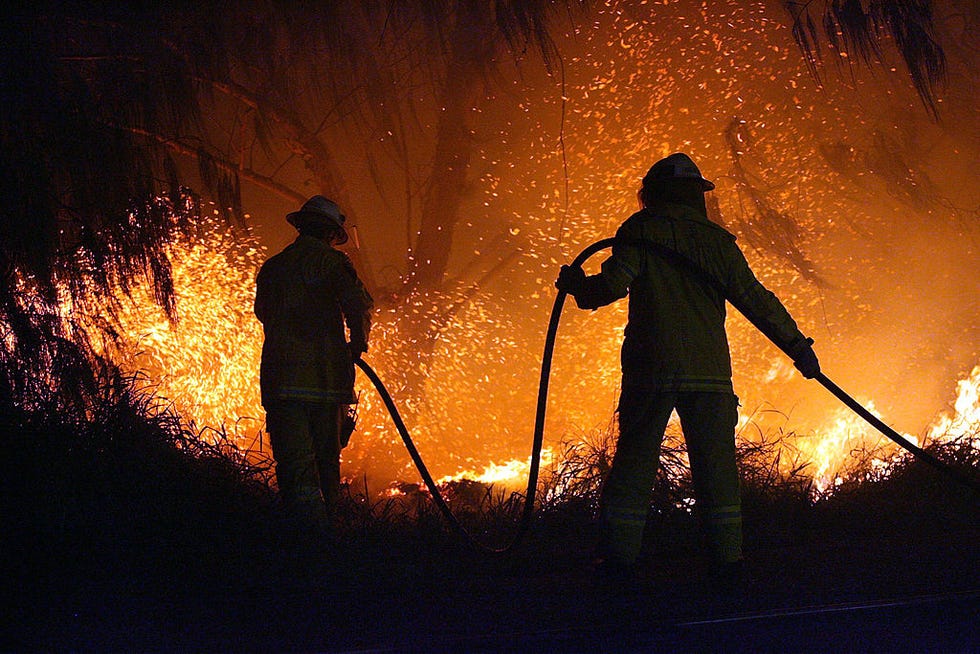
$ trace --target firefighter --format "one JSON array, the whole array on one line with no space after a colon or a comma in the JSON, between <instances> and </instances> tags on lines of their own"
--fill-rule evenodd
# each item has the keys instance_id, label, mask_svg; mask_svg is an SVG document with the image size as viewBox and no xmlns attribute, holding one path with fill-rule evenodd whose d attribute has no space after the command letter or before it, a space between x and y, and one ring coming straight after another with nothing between
<instances>
[{"instance_id":1,"label":"firefighter","mask_svg":"<svg viewBox=\"0 0 980 654\"><path fill-rule=\"evenodd\" d=\"M732 298L751 320L786 347L799 371L808 379L819 373L819 363L813 349L781 302L755 278L732 234L708 219L703 194L714 189L687 154L675 153L655 163L644 177L638 196L641 208L619 227L616 237L651 241L679 254L695 266L684 266L669 257L635 245L617 244L597 275L586 276L580 267L563 266L555 286L573 296L580 309L597 309L629 294L628 318L621 353L622 387L618 410L619 437L613 462L601 495L597 564L602 571L629 576L639 553L664 432L673 409L678 412L689 456L697 506L710 551L710 570L717 581L737 583L742 573L742 517L734 435L739 401L733 391L730 353L725 330L726 298Z\"/></svg>"},{"instance_id":2,"label":"firefighter","mask_svg":"<svg viewBox=\"0 0 980 654\"><path fill-rule=\"evenodd\" d=\"M342 424L348 405L355 402L353 361L367 351L373 301L360 280L348 255L334 248L348 240L344 216L336 203L318 194L285 218L300 232L292 244L266 261L258 273L254 310L265 331L260 373L261 396L275 463L280 496L291 515L323 533L331 533L339 495L341 435ZM345 336L345 322L351 338Z\"/></svg>"}]
</instances>

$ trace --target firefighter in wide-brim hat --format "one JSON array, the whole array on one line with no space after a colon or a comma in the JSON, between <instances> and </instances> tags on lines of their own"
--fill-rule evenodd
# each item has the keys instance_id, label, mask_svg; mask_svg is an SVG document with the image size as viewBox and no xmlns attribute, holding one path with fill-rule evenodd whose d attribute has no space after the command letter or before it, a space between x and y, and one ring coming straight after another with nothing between
<instances>
[{"instance_id":1,"label":"firefighter in wide-brim hat","mask_svg":"<svg viewBox=\"0 0 980 654\"><path fill-rule=\"evenodd\" d=\"M698 510L707 535L712 567L718 578L732 580L740 575L742 556L741 501L734 442L738 401L733 391L731 360L725 329L726 298L732 298L749 318L793 352L796 365L805 376L813 377L820 368L811 346L781 302L754 277L733 235L708 219L703 194L714 189L687 154L676 153L654 164L643 179L639 197L642 209L627 219L617 231L616 238L648 240L680 255L694 266L683 266L661 253L637 245L617 244L597 275L586 276L580 267L563 266L555 286L574 296L579 307L592 310L629 294L628 318L621 355L623 378L618 412L619 436L612 466L601 495L599 562L606 571L629 572L640 550L664 432L672 411L677 410L687 446Z\"/></svg>"},{"instance_id":2,"label":"firefighter in wide-brim hat","mask_svg":"<svg viewBox=\"0 0 980 654\"><path fill-rule=\"evenodd\" d=\"M287 214L287 221L300 232L294 242L264 263L257 277L254 310L264 329L260 376L262 402L267 414L267 427L276 464L276 475L281 497L293 514L317 527L329 531L339 494L341 425L348 405L355 401L353 360L367 351L373 303L347 255L333 247L348 241L344 216L334 202L318 194L307 201L300 210Z\"/></svg>"}]
</instances>

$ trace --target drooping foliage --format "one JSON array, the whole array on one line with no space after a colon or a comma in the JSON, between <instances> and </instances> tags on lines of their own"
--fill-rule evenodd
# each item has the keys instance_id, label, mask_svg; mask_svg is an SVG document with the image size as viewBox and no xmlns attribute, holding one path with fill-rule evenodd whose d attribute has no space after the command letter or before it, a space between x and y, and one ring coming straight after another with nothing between
<instances>
[{"instance_id":1,"label":"drooping foliage","mask_svg":"<svg viewBox=\"0 0 980 654\"><path fill-rule=\"evenodd\" d=\"M345 203L346 185L322 131L343 119L382 130L390 120L391 76L383 72L394 67L368 39L387 32L391 41L421 25L421 40L428 55L442 51L444 25L457 24L455 39L483 69L494 57L498 41L517 51L533 46L548 58L553 54L544 18L553 3L425 2L411 5L383 2L269 3L257 1L237 4L233 12L215 3L140 3L135 5L39 3L3 21L0 60L3 101L0 111L1 186L5 199L0 227L0 324L3 328L4 398L18 399L95 384L91 365L98 363L89 337L113 337L113 307L127 295L132 283L147 281L171 318L177 317L166 247L176 233L195 223L205 200L230 219L243 218L242 181L296 203L309 192L282 182L276 173L292 159L300 160L315 187ZM456 84L450 73L440 82L449 90ZM428 64L424 55L413 60L414 67ZM467 32L480 33L480 39L466 40Z\"/></svg>"},{"instance_id":2,"label":"drooping foliage","mask_svg":"<svg viewBox=\"0 0 980 654\"><path fill-rule=\"evenodd\" d=\"M0 45L0 196L0 319L4 360L19 364L5 366L4 393L20 399L45 390L79 390L91 385L91 354L78 314L99 310L85 302L92 296L111 297L137 277L149 277L160 303L173 313L170 267L160 247L195 207L178 181L175 164L161 149L143 143L135 134L148 130L172 134L186 131L196 117L188 67L155 40L145 38L146 25L133 16L103 14L96 29L92 16L59 14L52 8L39 7L2 21ZM76 383L60 384L68 376Z\"/></svg>"},{"instance_id":3,"label":"drooping foliage","mask_svg":"<svg viewBox=\"0 0 980 654\"><path fill-rule=\"evenodd\" d=\"M745 128L745 122L736 117L730 121L724 135L732 162L731 175L738 193L740 213L746 216L739 220L739 227L747 242L754 247L776 251L790 265L806 279L817 284L826 284L800 246L802 228L788 211L779 207L779 203L771 199L766 191L742 163L742 159L751 141L751 136ZM712 195L711 200L717 204L717 199ZM720 208L713 213L720 214Z\"/></svg>"},{"instance_id":4,"label":"drooping foliage","mask_svg":"<svg viewBox=\"0 0 980 654\"><path fill-rule=\"evenodd\" d=\"M904 62L913 83L920 97L933 116L938 118L935 88L946 79L946 65L943 50L934 35L933 18L933 3L929 0L825 0L821 3L788 0L783 3L793 20L793 35L807 59L813 73L817 74L823 43L829 45L841 59L848 59L853 52L866 64L873 65L881 62L884 57L883 40L891 39Z\"/></svg>"},{"instance_id":5,"label":"drooping foliage","mask_svg":"<svg viewBox=\"0 0 980 654\"><path fill-rule=\"evenodd\" d=\"M52 393L74 407L84 406L102 364L89 338L113 338L113 310L135 282L149 282L156 300L172 318L176 316L170 267L165 247L174 234L196 221L202 201L187 189L176 157L189 155L198 162L198 188L227 216L243 215L239 176L224 154L212 147L201 109L211 97L215 83L230 81L235 63L230 53L241 52L249 37L267 40L265 48L244 50L261 58L278 55L277 43L311 43L311 39L275 39L273 25L297 25L296 32L327 35L329 11L318 12L323 22L267 20L274 8L259 2L231 13L212 3L190 4L40 3L11 9L0 23L0 164L0 320L4 375L0 381L3 399L21 404Z\"/></svg>"}]
</instances>

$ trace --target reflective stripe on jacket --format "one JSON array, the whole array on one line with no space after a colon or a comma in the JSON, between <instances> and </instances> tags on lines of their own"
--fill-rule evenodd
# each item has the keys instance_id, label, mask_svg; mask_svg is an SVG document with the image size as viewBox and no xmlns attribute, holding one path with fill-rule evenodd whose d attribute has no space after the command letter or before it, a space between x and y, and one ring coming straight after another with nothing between
<instances>
[{"instance_id":1,"label":"reflective stripe on jacket","mask_svg":"<svg viewBox=\"0 0 980 654\"><path fill-rule=\"evenodd\" d=\"M261 268L256 281L255 315L263 324L265 339L263 344L260 374L263 406L277 400L324 401L353 402L353 363L345 336L345 322L352 342L366 345L370 329L372 299L359 279L349 257L322 240L302 234L280 253L270 258Z\"/></svg>"},{"instance_id":2,"label":"reflective stripe on jacket","mask_svg":"<svg viewBox=\"0 0 980 654\"><path fill-rule=\"evenodd\" d=\"M793 319L775 295L760 283L750 269L732 234L709 220L703 213L686 205L666 202L636 213L621 225L615 236L656 242L681 254L718 283L713 284L657 254L637 246L615 245L612 254L602 265L601 277L609 292L603 303L629 295L629 310L621 356L625 385L635 382L653 386L651 390L732 392L730 353L725 329L726 297L735 298L753 321L768 328L768 332L788 345L804 338Z\"/></svg>"}]
</instances>

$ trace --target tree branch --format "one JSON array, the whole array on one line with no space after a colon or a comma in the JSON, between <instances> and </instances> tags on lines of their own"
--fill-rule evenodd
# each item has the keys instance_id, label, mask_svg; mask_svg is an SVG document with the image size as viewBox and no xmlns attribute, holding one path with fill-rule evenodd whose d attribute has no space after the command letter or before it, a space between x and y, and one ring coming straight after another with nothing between
<instances>
[{"instance_id":1,"label":"tree branch","mask_svg":"<svg viewBox=\"0 0 980 654\"><path fill-rule=\"evenodd\" d=\"M271 178L260 174L251 169L238 167L221 158L214 158L213 162L221 170L236 175L247 181L272 192L292 202L302 203L306 200L306 196ZM200 153L198 149L140 128L126 127L125 130L137 135L151 139L178 154L200 160Z\"/></svg>"}]
</instances>

